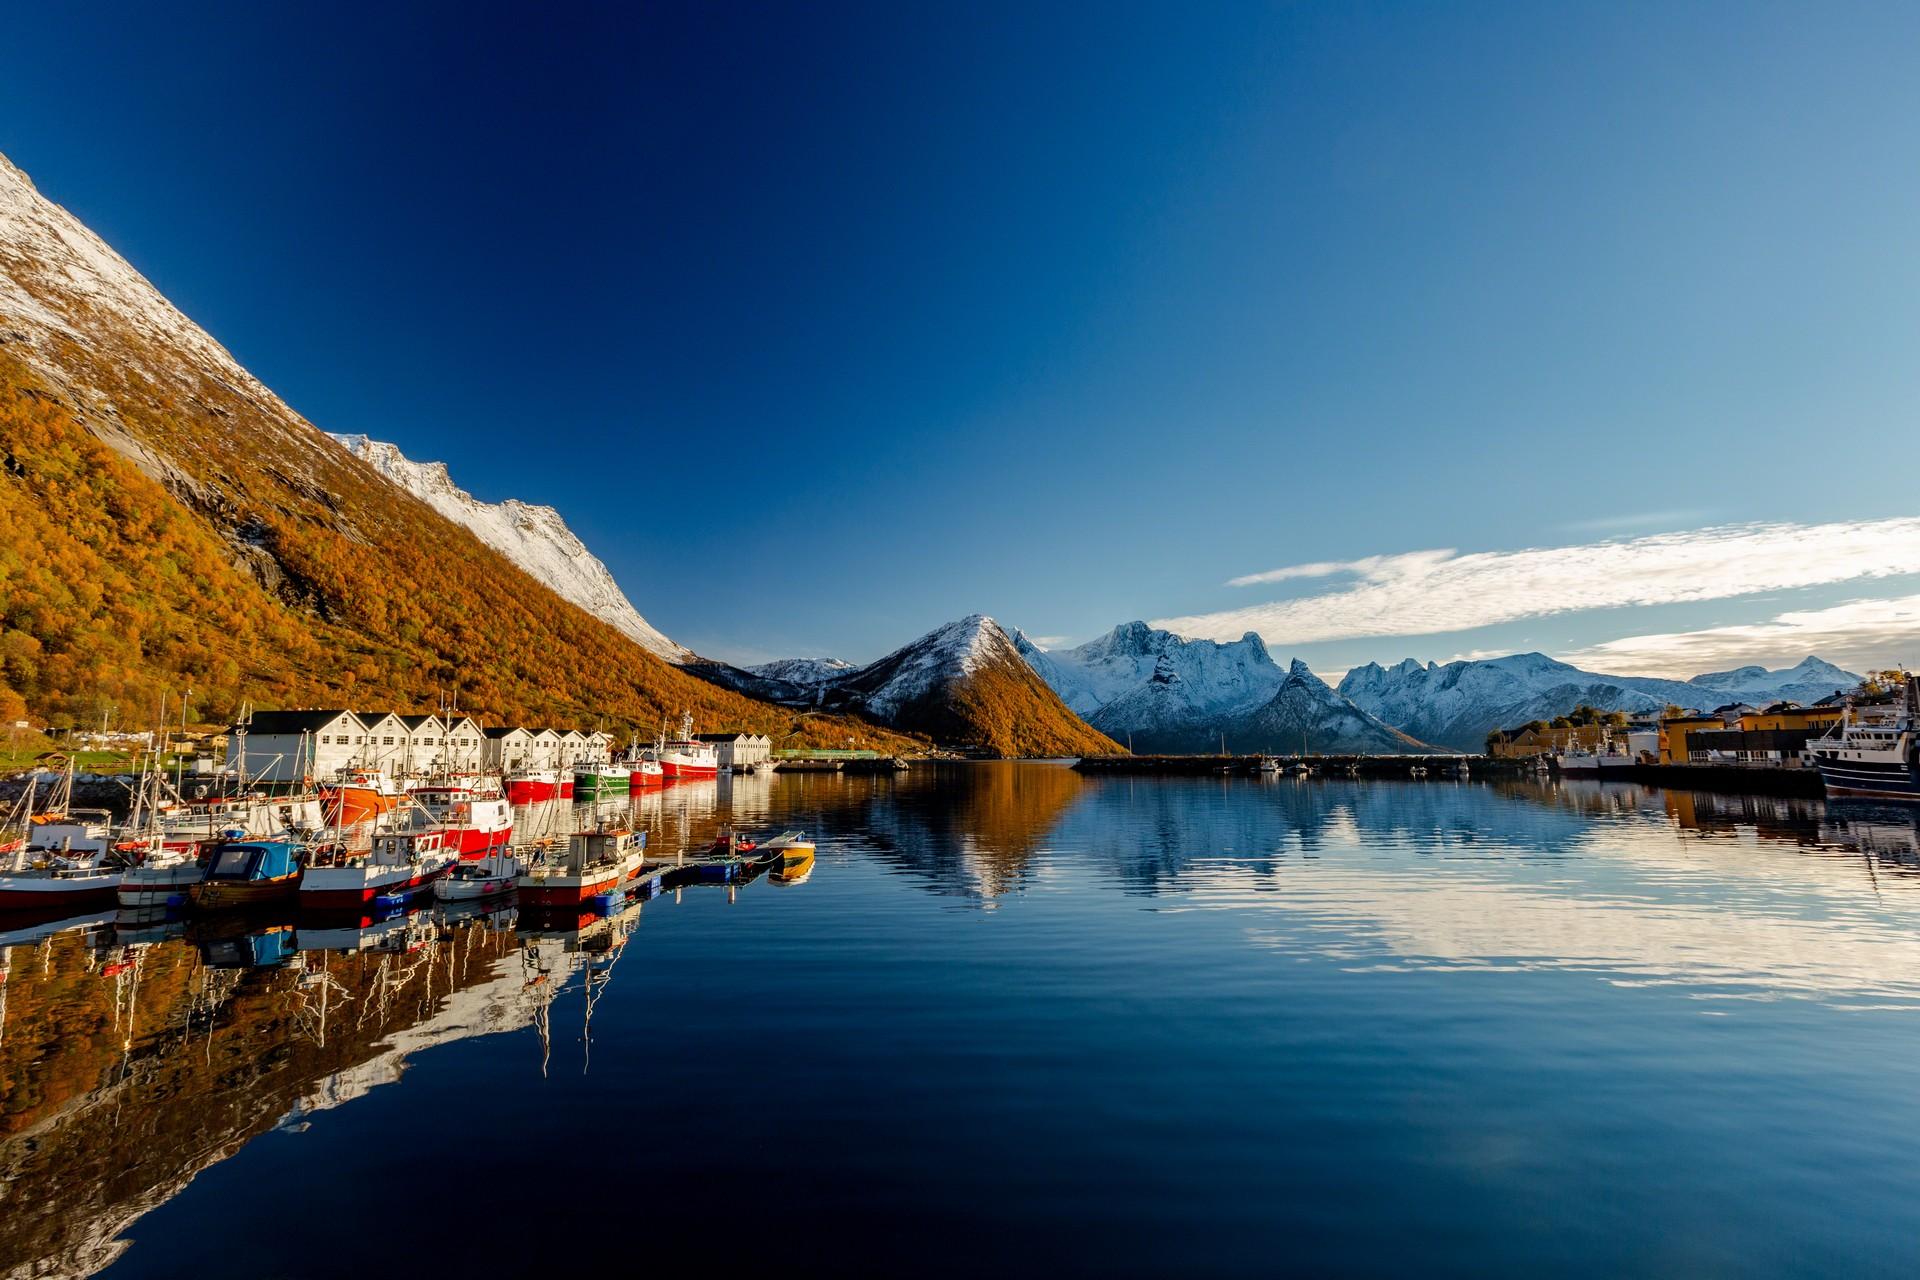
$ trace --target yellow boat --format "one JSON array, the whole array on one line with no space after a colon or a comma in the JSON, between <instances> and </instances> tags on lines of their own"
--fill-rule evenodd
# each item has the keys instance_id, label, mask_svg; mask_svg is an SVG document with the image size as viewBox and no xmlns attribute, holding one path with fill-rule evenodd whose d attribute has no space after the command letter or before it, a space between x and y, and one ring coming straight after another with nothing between
<instances>
[{"instance_id":1,"label":"yellow boat","mask_svg":"<svg viewBox=\"0 0 1920 1280\"><path fill-rule=\"evenodd\" d=\"M778 852L781 860L768 873L770 881L778 883L798 883L806 879L813 869L816 851L814 843L801 832L790 830L759 845L761 855Z\"/></svg>"}]
</instances>

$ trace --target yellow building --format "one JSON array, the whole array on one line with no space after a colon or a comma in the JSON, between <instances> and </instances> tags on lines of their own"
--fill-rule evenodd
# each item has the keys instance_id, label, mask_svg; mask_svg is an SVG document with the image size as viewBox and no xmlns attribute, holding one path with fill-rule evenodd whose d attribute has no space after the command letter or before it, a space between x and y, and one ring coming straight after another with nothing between
<instances>
[{"instance_id":1,"label":"yellow building","mask_svg":"<svg viewBox=\"0 0 1920 1280\"><path fill-rule=\"evenodd\" d=\"M1718 715L1685 715L1661 718L1659 734L1659 763L1664 764L1686 764L1691 759L1687 738L1689 732L1721 731L1727 727L1725 721Z\"/></svg>"}]
</instances>

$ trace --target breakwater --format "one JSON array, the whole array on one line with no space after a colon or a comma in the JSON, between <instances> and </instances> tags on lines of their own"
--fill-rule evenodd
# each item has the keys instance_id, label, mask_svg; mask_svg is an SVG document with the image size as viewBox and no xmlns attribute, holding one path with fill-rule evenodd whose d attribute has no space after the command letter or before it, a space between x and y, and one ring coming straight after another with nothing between
<instances>
[{"instance_id":1,"label":"breakwater","mask_svg":"<svg viewBox=\"0 0 1920 1280\"><path fill-rule=\"evenodd\" d=\"M1266 762L1273 762L1281 773L1297 773L1303 768L1312 775L1334 777L1409 778L1420 768L1426 777L1469 776L1516 777L1533 774L1532 763L1493 757L1452 754L1404 755L1144 755L1083 757L1072 767L1089 775L1128 775L1153 774L1174 776L1227 775L1252 775L1267 772Z\"/></svg>"}]
</instances>

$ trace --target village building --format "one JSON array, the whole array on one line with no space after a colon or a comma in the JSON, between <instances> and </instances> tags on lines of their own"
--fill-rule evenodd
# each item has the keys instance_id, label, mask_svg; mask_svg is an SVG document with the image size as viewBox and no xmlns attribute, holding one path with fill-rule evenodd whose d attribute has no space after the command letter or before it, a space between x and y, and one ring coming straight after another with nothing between
<instances>
[{"instance_id":1,"label":"village building","mask_svg":"<svg viewBox=\"0 0 1920 1280\"><path fill-rule=\"evenodd\" d=\"M229 771L251 780L273 783L296 783L310 777L325 777L354 762L364 749L368 727L354 712L344 709L255 712L246 723L233 726L226 739L226 763Z\"/></svg>"},{"instance_id":2,"label":"village building","mask_svg":"<svg viewBox=\"0 0 1920 1280\"><path fill-rule=\"evenodd\" d=\"M483 767L509 773L517 769L534 767L531 761L533 734L524 727L497 726L484 729L482 735L484 742L482 757Z\"/></svg>"},{"instance_id":3,"label":"village building","mask_svg":"<svg viewBox=\"0 0 1920 1280\"><path fill-rule=\"evenodd\" d=\"M695 734L696 740L712 745L716 752L717 763L721 769L736 769L754 767L770 761L772 744L768 736L742 733Z\"/></svg>"}]
</instances>

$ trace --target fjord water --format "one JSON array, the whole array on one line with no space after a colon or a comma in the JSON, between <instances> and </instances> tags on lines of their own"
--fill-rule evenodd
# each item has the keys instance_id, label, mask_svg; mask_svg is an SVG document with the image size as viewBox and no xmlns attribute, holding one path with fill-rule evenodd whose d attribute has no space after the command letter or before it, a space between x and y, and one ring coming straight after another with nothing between
<instances>
[{"instance_id":1,"label":"fjord water","mask_svg":"<svg viewBox=\"0 0 1920 1280\"><path fill-rule=\"evenodd\" d=\"M603 1265L781 1271L1264 1274L1911 1274L1920 1259L1920 1099L1906 1079L1920 1052L1920 835L1912 813L1592 783L1086 778L1053 764L920 769L896 779L787 774L672 789L641 804L656 849L701 841L727 816L751 827L806 826L821 852L804 884L690 889L568 938L515 933L511 916L446 924L417 916L403 945L261 930L242 941L80 930L10 949L4 1034L6 1190L0 1266L106 1266L112 1276L346 1276L416 1261L436 1273L512 1274Z\"/></svg>"}]
</instances>

